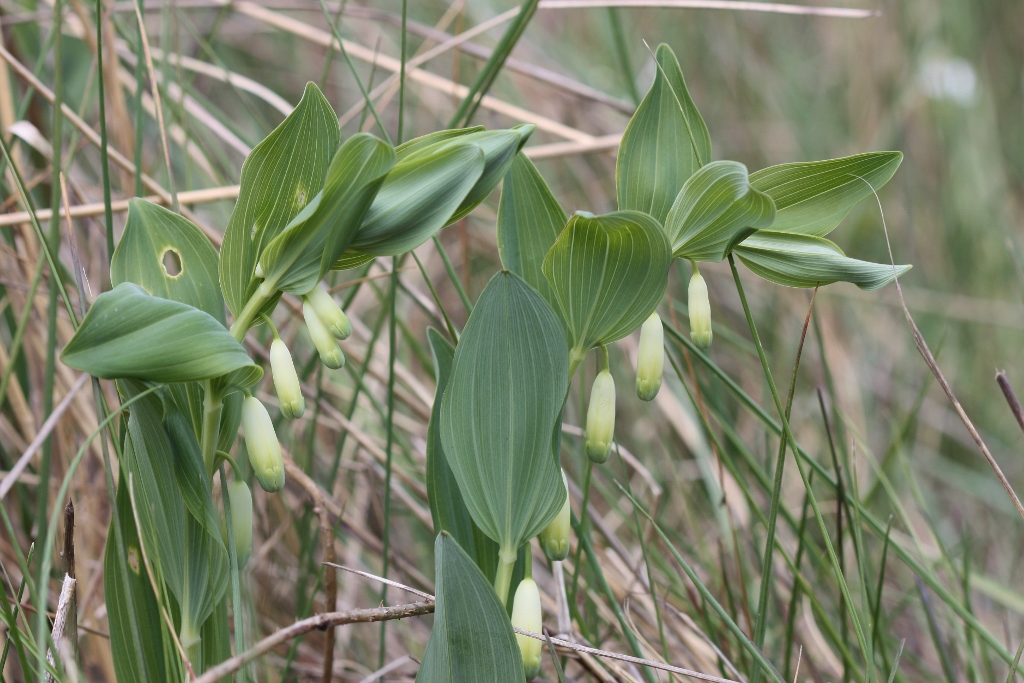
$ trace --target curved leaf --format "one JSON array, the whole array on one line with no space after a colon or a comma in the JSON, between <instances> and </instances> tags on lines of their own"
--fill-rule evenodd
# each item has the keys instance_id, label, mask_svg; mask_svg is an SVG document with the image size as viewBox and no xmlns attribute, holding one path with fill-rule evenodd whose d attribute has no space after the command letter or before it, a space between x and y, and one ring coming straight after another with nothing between
<instances>
[{"instance_id":1,"label":"curved leaf","mask_svg":"<svg viewBox=\"0 0 1024 683\"><path fill-rule=\"evenodd\" d=\"M545 256L566 224L566 215L533 163L523 154L519 152L508 171L503 184L497 219L497 240L499 253L503 266L521 277L542 295L554 309L558 311L558 304L554 292L543 273L542 267Z\"/></svg>"},{"instance_id":2,"label":"curved leaf","mask_svg":"<svg viewBox=\"0 0 1024 683\"><path fill-rule=\"evenodd\" d=\"M876 290L892 282L895 275L901 275L910 269L911 265L902 265L894 266L861 261L847 257L839 247L827 239L813 236L765 231L760 231L740 244L734 251L752 272L772 282L786 286L807 288L841 281L850 282L865 290Z\"/></svg>"},{"instance_id":3,"label":"curved leaf","mask_svg":"<svg viewBox=\"0 0 1024 683\"><path fill-rule=\"evenodd\" d=\"M481 132L486 130L484 126L475 126L459 129L447 129L433 132L406 141L395 148L398 161L402 161L416 153L420 152L427 148L436 147L438 143L445 142L465 136L472 133Z\"/></svg>"},{"instance_id":4,"label":"curved leaf","mask_svg":"<svg viewBox=\"0 0 1024 683\"><path fill-rule=\"evenodd\" d=\"M332 270L347 270L354 269L373 261L376 257L370 254L365 254L352 251L346 251L331 267Z\"/></svg>"},{"instance_id":5,"label":"curved leaf","mask_svg":"<svg viewBox=\"0 0 1024 683\"><path fill-rule=\"evenodd\" d=\"M476 144L446 146L436 151L413 155L396 164L385 180L351 245L352 251L378 256L400 254L416 248L444 227L480 178L485 166L484 152Z\"/></svg>"},{"instance_id":6,"label":"curved leaf","mask_svg":"<svg viewBox=\"0 0 1024 683\"><path fill-rule=\"evenodd\" d=\"M619 210L635 210L647 213L663 223L676 196L687 179L711 159L711 143L707 128L689 94L680 66L671 48L664 44L657 48L656 57L658 67L654 82L627 126L620 145L616 167L616 184Z\"/></svg>"},{"instance_id":7,"label":"curved leaf","mask_svg":"<svg viewBox=\"0 0 1024 683\"><path fill-rule=\"evenodd\" d=\"M769 227L772 231L824 236L833 230L856 204L882 187L893 176L904 156L899 152L874 152L830 160L782 164L757 171L750 176L751 185L773 198L777 211L775 222Z\"/></svg>"},{"instance_id":8,"label":"curved leaf","mask_svg":"<svg viewBox=\"0 0 1024 683\"><path fill-rule=\"evenodd\" d=\"M448 220L447 224L452 224L466 216L482 203L504 177L518 154L536 128L533 124L521 124L510 129L474 132L459 138L455 144L475 144L483 151L485 160L484 170L477 182L456 211Z\"/></svg>"},{"instance_id":9,"label":"curved leaf","mask_svg":"<svg viewBox=\"0 0 1024 683\"><path fill-rule=\"evenodd\" d=\"M221 250L220 283L225 300L231 312L237 316L259 284L253 275L257 261L262 251L322 189L328 168L340 142L340 131L337 116L316 85L311 82L306 85L302 99L288 117L251 151L242 167L239 196L226 228Z\"/></svg>"},{"instance_id":10,"label":"curved leaf","mask_svg":"<svg viewBox=\"0 0 1024 683\"><path fill-rule=\"evenodd\" d=\"M267 281L280 291L301 295L310 291L340 257L355 236L366 213L395 161L395 152L388 144L368 134L362 133L349 138L338 150L331 163L323 189L264 250L259 260Z\"/></svg>"},{"instance_id":11,"label":"curved leaf","mask_svg":"<svg viewBox=\"0 0 1024 683\"><path fill-rule=\"evenodd\" d=\"M706 165L689 178L677 196L665 222L665 228L672 246L673 256L698 261L721 261L733 246L755 231L771 224L775 215L775 208L771 198L751 187L746 168L743 164L731 161L718 161Z\"/></svg>"},{"instance_id":12,"label":"curved leaf","mask_svg":"<svg viewBox=\"0 0 1024 683\"><path fill-rule=\"evenodd\" d=\"M623 338L641 325L655 308L665 292L671 259L669 246L661 225L646 213L621 211L600 216L578 212L572 216L544 260L543 272L555 293L570 336L572 370L590 348Z\"/></svg>"},{"instance_id":13,"label":"curved leaf","mask_svg":"<svg viewBox=\"0 0 1024 683\"><path fill-rule=\"evenodd\" d=\"M211 315L222 324L226 323L224 304L218 285L218 253L204 233L186 218L163 207L142 199L130 199L128 216L124 231L111 260L110 274L113 287L125 282L135 283L151 295L188 304ZM167 267L168 262L179 267L178 272L172 274Z\"/></svg>"},{"instance_id":14,"label":"curved leaf","mask_svg":"<svg viewBox=\"0 0 1024 683\"><path fill-rule=\"evenodd\" d=\"M224 326L207 313L186 304L148 295L137 284L123 283L97 297L75 334L62 351L62 360L67 365L104 379L132 378L156 382L181 382L211 379L239 370L251 379L262 373Z\"/></svg>"},{"instance_id":15,"label":"curved leaf","mask_svg":"<svg viewBox=\"0 0 1024 683\"><path fill-rule=\"evenodd\" d=\"M440 428L440 418L442 399L450 375L455 349L436 329L428 328L427 335L434 364L437 386L427 432L425 481L435 532L447 531L470 556L485 575L488 581L493 581L497 566L498 545L485 535L473 521L448 462L441 443Z\"/></svg>"},{"instance_id":16,"label":"curved leaf","mask_svg":"<svg viewBox=\"0 0 1024 683\"><path fill-rule=\"evenodd\" d=\"M509 619L494 590L467 554L451 536L442 531L435 541L435 582L436 602L433 627L424 657L416 679L417 683L452 683L458 681L490 681L494 683L522 683L524 676L521 654Z\"/></svg>"},{"instance_id":17,"label":"curved leaf","mask_svg":"<svg viewBox=\"0 0 1024 683\"><path fill-rule=\"evenodd\" d=\"M508 555L536 534L557 514L565 498L564 486L552 450L552 434L569 384L565 337L559 320L543 298L517 275L504 270L493 277L480 296L457 347L450 378L442 402L440 428L443 450L474 521Z\"/></svg>"}]
</instances>

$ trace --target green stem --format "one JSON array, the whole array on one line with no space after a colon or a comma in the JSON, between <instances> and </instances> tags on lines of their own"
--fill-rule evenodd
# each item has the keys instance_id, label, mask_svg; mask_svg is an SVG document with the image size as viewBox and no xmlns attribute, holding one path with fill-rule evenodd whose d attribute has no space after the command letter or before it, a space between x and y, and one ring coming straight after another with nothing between
<instances>
[{"instance_id":1,"label":"green stem","mask_svg":"<svg viewBox=\"0 0 1024 683\"><path fill-rule=\"evenodd\" d=\"M239 342L243 340L252 323L268 300L276 293L273 283L265 280L247 302L232 324L229 330L233 337Z\"/></svg>"},{"instance_id":2,"label":"green stem","mask_svg":"<svg viewBox=\"0 0 1024 683\"><path fill-rule=\"evenodd\" d=\"M776 386L750 310L733 256L730 254L728 259L747 322L759 356L764 374L778 414L781 420L783 438L788 441L793 452L797 454L798 450L789 422ZM796 464L819 525L841 592L847 604L852 604L845 578L839 565L837 557L821 515L820 510L804 470L799 459L795 459ZM865 659L865 665L870 681L874 680L873 658L870 646L866 641L860 622L855 611L850 611L858 641Z\"/></svg>"},{"instance_id":3,"label":"green stem","mask_svg":"<svg viewBox=\"0 0 1024 683\"><path fill-rule=\"evenodd\" d=\"M586 356L587 350L578 348L574 348L570 351L569 358L569 375L570 381L574 376L578 366L582 363Z\"/></svg>"},{"instance_id":4,"label":"green stem","mask_svg":"<svg viewBox=\"0 0 1024 683\"><path fill-rule=\"evenodd\" d=\"M518 554L515 549L503 548L499 550L499 562L495 578L494 587L500 601L503 606L507 604L508 594L511 582L512 575Z\"/></svg>"},{"instance_id":5,"label":"green stem","mask_svg":"<svg viewBox=\"0 0 1024 683\"><path fill-rule=\"evenodd\" d=\"M208 473L212 475L216 467L216 455L223 402L222 398L214 388L212 380L207 380L204 384L204 404L201 443L203 458Z\"/></svg>"}]
</instances>

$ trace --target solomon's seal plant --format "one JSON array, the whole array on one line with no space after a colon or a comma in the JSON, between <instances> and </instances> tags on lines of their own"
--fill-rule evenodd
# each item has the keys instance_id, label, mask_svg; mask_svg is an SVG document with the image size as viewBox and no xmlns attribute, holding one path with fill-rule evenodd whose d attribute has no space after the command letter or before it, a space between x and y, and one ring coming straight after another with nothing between
<instances>
[{"instance_id":1,"label":"solomon's seal plant","mask_svg":"<svg viewBox=\"0 0 1024 683\"><path fill-rule=\"evenodd\" d=\"M613 452L616 395L606 347L640 330L636 380L637 397L650 402L661 388L665 357L662 319L658 313L676 259L693 262L688 308L693 348L707 349L711 342L711 301L697 264L737 259L761 278L790 287L814 287L844 280L867 290L883 287L908 268L853 260L826 238L856 204L886 183L902 160L899 152L878 152L819 162L784 164L751 173L739 162L712 159L710 133L690 96L673 52L665 45L658 47L656 79L625 129L616 164L617 210L601 215L579 210L568 217L537 169L522 152L534 126L489 131L479 127L440 131L394 146L364 132L342 140L336 113L315 85L309 84L294 111L245 159L238 198L218 252L200 229L178 214L142 200L131 201L126 228L111 261L111 289L98 296L62 355L65 364L115 382L121 398L134 401L123 435L118 497L103 569L115 670L121 681L182 681L185 656L196 673L231 655L227 586L252 551L252 494L231 454L240 425L252 474L266 493L284 488L286 461L268 409L257 397L264 372L248 351L267 337L249 331L268 324L270 365L281 416L309 420L293 358L272 321L281 298L300 308L312 343L327 370L344 366L340 342L352 335L352 323L321 283L331 271L359 267L379 257L406 254L470 212L502 184L496 227L502 266L480 294L463 329L427 333L437 384L426 440L426 484L435 531L436 616L417 680L429 683L482 680L516 683L539 673L542 643L513 633L512 623L538 633L542 623L540 593L530 574L530 543L535 536L551 562L565 560L574 541L561 459L569 448L587 452L587 473ZM592 385L583 445L560 438L570 383L594 349L601 349L603 364ZM227 461L233 474L225 495L230 525L211 495L216 473L227 481ZM181 273L169 274L162 264L169 251L181 262ZM139 543L148 562L143 577L134 558ZM140 636L140 623L161 637Z\"/></svg>"}]
</instances>

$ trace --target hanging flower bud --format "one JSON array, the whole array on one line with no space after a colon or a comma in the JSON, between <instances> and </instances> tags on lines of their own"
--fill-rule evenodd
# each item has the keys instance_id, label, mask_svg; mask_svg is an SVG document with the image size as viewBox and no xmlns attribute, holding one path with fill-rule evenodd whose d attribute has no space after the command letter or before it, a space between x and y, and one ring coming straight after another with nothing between
<instances>
[{"instance_id":1,"label":"hanging flower bud","mask_svg":"<svg viewBox=\"0 0 1024 683\"><path fill-rule=\"evenodd\" d=\"M333 298L322 286L318 285L304 296L304 301L308 302L332 335L339 340L347 339L352 334L352 326L350 320Z\"/></svg>"},{"instance_id":2,"label":"hanging flower bud","mask_svg":"<svg viewBox=\"0 0 1024 683\"><path fill-rule=\"evenodd\" d=\"M303 300L303 313L307 328L314 344L318 351L322 362L331 369L338 369L344 366L345 358L336 340L331 334L309 301Z\"/></svg>"},{"instance_id":3,"label":"hanging flower bud","mask_svg":"<svg viewBox=\"0 0 1024 683\"><path fill-rule=\"evenodd\" d=\"M696 268L688 286L688 302L690 325L690 336L694 344L700 348L705 350L709 348L712 342L711 311L706 283Z\"/></svg>"},{"instance_id":4,"label":"hanging flower bud","mask_svg":"<svg viewBox=\"0 0 1024 683\"><path fill-rule=\"evenodd\" d=\"M253 532L252 515L253 510L251 493L246 483L239 479L235 479L227 488L234 544L239 569L246 564L251 553ZM222 534L224 541L228 542L226 519L222 519Z\"/></svg>"},{"instance_id":5,"label":"hanging flower bud","mask_svg":"<svg viewBox=\"0 0 1024 683\"><path fill-rule=\"evenodd\" d=\"M241 423L251 466L262 488L268 492L276 492L283 488L285 481L285 474L282 453L269 413L260 401L254 397L249 396L244 399L242 406Z\"/></svg>"},{"instance_id":6,"label":"hanging flower bud","mask_svg":"<svg viewBox=\"0 0 1024 683\"><path fill-rule=\"evenodd\" d=\"M541 601L538 588L532 578L524 578L518 585L514 598L511 622L513 626L536 633L542 633L542 614ZM540 674L541 663L542 641L516 633L516 639L522 655L526 682Z\"/></svg>"},{"instance_id":7,"label":"hanging flower bud","mask_svg":"<svg viewBox=\"0 0 1024 683\"><path fill-rule=\"evenodd\" d=\"M569 552L571 528L571 512L566 475L563 470L561 474L566 493L565 501L557 516L548 524L539 536L540 543L548 559L553 562L565 560Z\"/></svg>"},{"instance_id":8,"label":"hanging flower bud","mask_svg":"<svg viewBox=\"0 0 1024 683\"><path fill-rule=\"evenodd\" d=\"M586 431L586 448L588 456L592 462L600 464L606 461L610 453L614 436L615 408L615 391L614 380L608 370L602 370L594 380L587 414Z\"/></svg>"},{"instance_id":9,"label":"hanging flower bud","mask_svg":"<svg viewBox=\"0 0 1024 683\"><path fill-rule=\"evenodd\" d=\"M653 312L641 327L637 367L636 389L638 397L645 401L652 401L657 395L662 383L664 364L664 332L662 322L657 312Z\"/></svg>"},{"instance_id":10,"label":"hanging flower bud","mask_svg":"<svg viewBox=\"0 0 1024 683\"><path fill-rule=\"evenodd\" d=\"M282 413L287 419L298 419L304 413L304 399L301 393L299 382L290 352L286 345L281 339L277 338L271 343L270 360L275 388L279 401Z\"/></svg>"}]
</instances>

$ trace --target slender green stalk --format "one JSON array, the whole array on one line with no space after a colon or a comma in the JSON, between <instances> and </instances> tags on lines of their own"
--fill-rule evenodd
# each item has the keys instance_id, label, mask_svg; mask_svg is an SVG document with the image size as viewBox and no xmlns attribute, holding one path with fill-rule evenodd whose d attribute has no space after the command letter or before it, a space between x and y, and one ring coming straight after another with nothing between
<instances>
[{"instance_id":1,"label":"slender green stalk","mask_svg":"<svg viewBox=\"0 0 1024 683\"><path fill-rule=\"evenodd\" d=\"M21 631L16 626L16 622L26 587L30 574L23 574L17 593L15 605L11 606L7 599L0 600L0 611L4 614L3 618L8 628L8 636L5 640L3 652L0 656L0 676L2 678L8 656L11 643L14 642L17 656L23 670L27 670L28 661L25 654ZM34 551L35 545L31 544L26 561L30 565Z\"/></svg>"},{"instance_id":2,"label":"slender green stalk","mask_svg":"<svg viewBox=\"0 0 1024 683\"><path fill-rule=\"evenodd\" d=\"M468 125L484 96L490 88L537 9L540 0L525 0L521 6L518 14L509 26L470 88L468 92L449 121L448 129Z\"/></svg>"},{"instance_id":3,"label":"slender green stalk","mask_svg":"<svg viewBox=\"0 0 1024 683\"><path fill-rule=\"evenodd\" d=\"M212 380L205 380L204 388L203 416L201 438L201 450L206 468L208 473L212 475L216 467L216 451L218 442L221 417L223 409L223 398L215 388Z\"/></svg>"},{"instance_id":4,"label":"slender green stalk","mask_svg":"<svg viewBox=\"0 0 1024 683\"><path fill-rule=\"evenodd\" d=\"M518 554L515 549L501 548L499 552L498 564L495 576L494 583L495 590L502 605L506 606L513 572L517 560Z\"/></svg>"},{"instance_id":5,"label":"slender green stalk","mask_svg":"<svg viewBox=\"0 0 1024 683\"><path fill-rule=\"evenodd\" d=\"M787 438L781 438L774 473L774 478L762 566L761 582L756 621L754 629L754 643L759 648L763 648L766 630L768 602L772 583L772 561L779 508L781 503L782 488L787 442ZM785 411L786 420L790 417L795 393L797 377L809 323L812 315L814 300L817 290L814 290L802 330L792 374ZM751 678L751 683L758 683L761 673L761 669L755 669ZM760 341L755 338L755 342L760 352Z\"/></svg>"},{"instance_id":6,"label":"slender green stalk","mask_svg":"<svg viewBox=\"0 0 1024 683\"><path fill-rule=\"evenodd\" d=\"M783 434L796 454L798 449L771 373L766 356L758 335L733 256L729 254L729 263L749 328L759 355L763 371L779 416L781 417ZM833 545L830 539L819 507L799 458L796 463L813 508L831 560L833 564L836 578L847 604L853 603ZM866 638L857 614L854 609L850 615L865 661L869 681L874 681L874 670L871 646Z\"/></svg>"},{"instance_id":7,"label":"slender green stalk","mask_svg":"<svg viewBox=\"0 0 1024 683\"><path fill-rule=\"evenodd\" d=\"M438 236L435 234L432 239L435 246L441 258L447 274L454 286L465 308L467 313L472 313L473 306L453 266L451 261Z\"/></svg>"},{"instance_id":8,"label":"slender green stalk","mask_svg":"<svg viewBox=\"0 0 1024 683\"><path fill-rule=\"evenodd\" d=\"M639 105L641 98L636 83L623 29L620 15L617 7L608 7L609 22L612 32L619 64L627 90L634 104Z\"/></svg>"},{"instance_id":9,"label":"slender green stalk","mask_svg":"<svg viewBox=\"0 0 1024 683\"><path fill-rule=\"evenodd\" d=\"M106 238L108 267L114 251L113 224L113 216L111 198L111 190L105 104L105 87L103 65L103 0L96 0L96 33L97 55L97 71L99 98L99 122L101 143L100 148L100 158L104 203L105 232Z\"/></svg>"},{"instance_id":10,"label":"slender green stalk","mask_svg":"<svg viewBox=\"0 0 1024 683\"><path fill-rule=\"evenodd\" d=\"M387 393L386 444L385 448L386 458L385 468L383 525L382 540L382 577L387 578L389 563L391 495L393 465L392 461L394 440L394 394L397 336L396 305L398 286L398 274L401 261L401 256L393 256L392 261L391 283L389 302L389 367ZM381 621L378 669L383 667L386 654L386 620ZM385 603L388 586L385 582L382 586L380 602Z\"/></svg>"},{"instance_id":11,"label":"slender green stalk","mask_svg":"<svg viewBox=\"0 0 1024 683\"><path fill-rule=\"evenodd\" d=\"M403 142L404 124L405 100L407 45L407 0L402 0L401 19L401 44L398 107L398 113L397 134L396 138L399 145Z\"/></svg>"},{"instance_id":12,"label":"slender green stalk","mask_svg":"<svg viewBox=\"0 0 1024 683\"><path fill-rule=\"evenodd\" d=\"M232 514L226 479L226 472L221 461L219 469L220 473L221 488L227 538L227 547L229 559L231 589L232 611L234 626L235 651L239 654L244 652L244 620L242 616L243 608L241 598L238 560L236 551L232 519ZM237 683L244 683L247 678L247 667L243 665L238 674Z\"/></svg>"},{"instance_id":13,"label":"slender green stalk","mask_svg":"<svg viewBox=\"0 0 1024 683\"><path fill-rule=\"evenodd\" d=\"M56 0L53 9L53 19L56 35L53 51L54 66L52 127L51 131L52 149L50 199L51 215L47 240L47 249L55 255L59 253L60 237L61 177L63 154L63 38L62 34L63 0ZM55 374L56 370L58 281L60 277L56 271L51 271L48 290L47 327L47 344L42 397L42 419L49 418L54 406ZM45 439L42 445L38 474L41 482L48 482L52 455L52 436ZM49 501L49 486L43 484L37 488L38 502L37 519L44 519ZM27 299L26 306L31 307L32 301Z\"/></svg>"}]
</instances>

